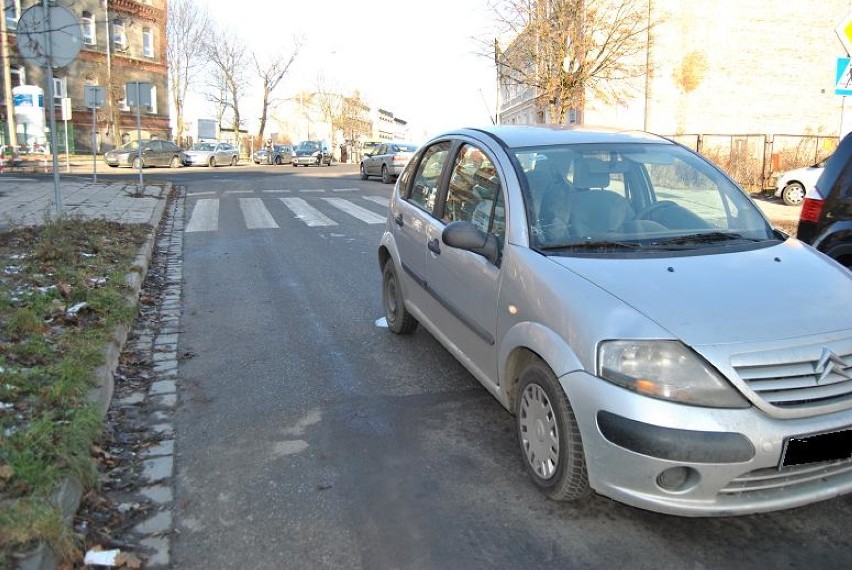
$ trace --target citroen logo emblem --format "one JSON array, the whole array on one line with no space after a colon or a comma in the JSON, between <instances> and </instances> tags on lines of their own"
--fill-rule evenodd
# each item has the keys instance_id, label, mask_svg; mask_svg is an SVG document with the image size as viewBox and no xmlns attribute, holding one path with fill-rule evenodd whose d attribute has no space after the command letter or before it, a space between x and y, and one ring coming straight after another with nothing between
<instances>
[{"instance_id":1,"label":"citroen logo emblem","mask_svg":"<svg viewBox=\"0 0 852 570\"><path fill-rule=\"evenodd\" d=\"M852 374L846 371L847 363L841 358L827 348L823 348L822 353L815 367L815 372L818 376L816 382L819 384L823 383L830 375L835 374L847 380L852 379Z\"/></svg>"}]
</instances>

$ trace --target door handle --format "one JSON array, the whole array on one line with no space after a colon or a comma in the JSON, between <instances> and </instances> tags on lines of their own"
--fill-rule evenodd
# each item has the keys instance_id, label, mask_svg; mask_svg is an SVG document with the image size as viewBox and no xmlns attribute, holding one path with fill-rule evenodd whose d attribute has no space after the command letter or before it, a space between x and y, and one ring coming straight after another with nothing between
<instances>
[{"instance_id":1,"label":"door handle","mask_svg":"<svg viewBox=\"0 0 852 570\"><path fill-rule=\"evenodd\" d=\"M394 218L394 222L400 227L404 227L404 219L402 213L398 213Z\"/></svg>"},{"instance_id":2,"label":"door handle","mask_svg":"<svg viewBox=\"0 0 852 570\"><path fill-rule=\"evenodd\" d=\"M440 255L441 252L439 239L435 238L435 239L430 240L427 244L428 249L436 255Z\"/></svg>"}]
</instances>

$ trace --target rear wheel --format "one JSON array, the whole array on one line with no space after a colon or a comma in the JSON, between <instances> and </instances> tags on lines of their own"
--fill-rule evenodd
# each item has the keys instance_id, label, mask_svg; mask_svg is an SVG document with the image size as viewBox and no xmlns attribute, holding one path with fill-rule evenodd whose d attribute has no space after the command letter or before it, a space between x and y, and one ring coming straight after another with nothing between
<instances>
[{"instance_id":1,"label":"rear wheel","mask_svg":"<svg viewBox=\"0 0 852 570\"><path fill-rule=\"evenodd\" d=\"M381 174L381 178L382 182L386 184L390 184L392 182L392 178L386 166L384 164L382 167Z\"/></svg>"},{"instance_id":2,"label":"rear wheel","mask_svg":"<svg viewBox=\"0 0 852 570\"><path fill-rule=\"evenodd\" d=\"M232 157L230 164L232 166L236 166L238 163L238 155L237 157L236 155Z\"/></svg>"},{"instance_id":3,"label":"rear wheel","mask_svg":"<svg viewBox=\"0 0 852 570\"><path fill-rule=\"evenodd\" d=\"M785 204L791 206L795 206L801 204L803 201L806 193L803 185L797 182L794 182L787 185L782 192L782 198Z\"/></svg>"},{"instance_id":4,"label":"rear wheel","mask_svg":"<svg viewBox=\"0 0 852 570\"><path fill-rule=\"evenodd\" d=\"M545 363L536 358L521 372L516 407L518 438L525 466L537 487L551 499L565 501L582 499L590 494L584 453L578 425L572 408L555 375Z\"/></svg>"},{"instance_id":5,"label":"rear wheel","mask_svg":"<svg viewBox=\"0 0 852 570\"><path fill-rule=\"evenodd\" d=\"M392 260L388 260L383 269L382 296L385 315L388 327L393 332L399 334L410 334L417 328L418 322L406 309L394 265Z\"/></svg>"}]
</instances>

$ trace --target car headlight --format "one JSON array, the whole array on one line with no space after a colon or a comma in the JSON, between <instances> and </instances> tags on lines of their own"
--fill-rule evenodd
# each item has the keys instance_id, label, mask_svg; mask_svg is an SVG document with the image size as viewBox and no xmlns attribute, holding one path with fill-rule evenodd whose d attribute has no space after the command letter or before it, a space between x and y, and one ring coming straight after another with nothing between
<instances>
[{"instance_id":1,"label":"car headlight","mask_svg":"<svg viewBox=\"0 0 852 570\"><path fill-rule=\"evenodd\" d=\"M750 403L740 394L706 362L680 342L674 341L615 340L602 342L599 347L598 376L620 386L650 397L699 406L721 408L748 408Z\"/></svg>"}]
</instances>

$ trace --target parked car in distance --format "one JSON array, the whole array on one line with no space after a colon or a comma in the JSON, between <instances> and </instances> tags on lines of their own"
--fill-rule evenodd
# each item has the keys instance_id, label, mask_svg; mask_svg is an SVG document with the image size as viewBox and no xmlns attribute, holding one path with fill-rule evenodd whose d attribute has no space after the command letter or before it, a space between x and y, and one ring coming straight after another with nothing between
<instances>
[{"instance_id":1,"label":"parked car in distance","mask_svg":"<svg viewBox=\"0 0 852 570\"><path fill-rule=\"evenodd\" d=\"M360 176L361 180L367 180L369 176L380 176L383 183L389 184L393 182L403 170L418 146L407 143L382 143L373 148L372 152L363 157L360 166Z\"/></svg>"},{"instance_id":2,"label":"parked car in distance","mask_svg":"<svg viewBox=\"0 0 852 570\"><path fill-rule=\"evenodd\" d=\"M226 142L202 142L197 144L183 153L183 161L186 166L204 166L215 167L221 165L229 165L234 166L238 164L239 158L239 150L230 143Z\"/></svg>"},{"instance_id":3,"label":"parked car in distance","mask_svg":"<svg viewBox=\"0 0 852 570\"><path fill-rule=\"evenodd\" d=\"M272 164L279 165L291 163L294 155L294 150L292 146L288 145L273 145L273 150L271 162L269 160L268 155L268 151L266 148L262 148L254 152L253 157L254 164Z\"/></svg>"},{"instance_id":4,"label":"parked car in distance","mask_svg":"<svg viewBox=\"0 0 852 570\"><path fill-rule=\"evenodd\" d=\"M807 192L811 190L824 169L827 158L826 158L812 165L795 169L782 173L777 179L774 197L783 199L784 203L790 206L796 206L802 203Z\"/></svg>"},{"instance_id":5,"label":"parked car in distance","mask_svg":"<svg viewBox=\"0 0 852 570\"><path fill-rule=\"evenodd\" d=\"M846 135L841 141L835 153L826 161L823 171L812 188L808 191L803 202L797 232L797 238L807 243L852 270L852 135Z\"/></svg>"},{"instance_id":6,"label":"parked car in distance","mask_svg":"<svg viewBox=\"0 0 852 570\"><path fill-rule=\"evenodd\" d=\"M111 167L127 166L138 170L140 163L144 167L165 166L175 168L180 166L182 162L182 151L175 143L165 140L152 140L141 142L141 156L139 150L139 145L137 141L131 141L118 148L108 151L104 155L104 162Z\"/></svg>"},{"instance_id":7,"label":"parked car in distance","mask_svg":"<svg viewBox=\"0 0 852 570\"><path fill-rule=\"evenodd\" d=\"M325 165L330 166L332 161L332 155L330 147L326 141L310 140L306 140L301 142L295 147L292 162L294 167L301 165L306 166L314 165L319 166Z\"/></svg>"},{"instance_id":8,"label":"parked car in distance","mask_svg":"<svg viewBox=\"0 0 852 570\"><path fill-rule=\"evenodd\" d=\"M387 327L396 334L411 333L421 324L515 417L518 452L532 483L553 500L580 500L594 492L637 507L682 516L733 516L795 507L852 493L852 275L822 254L773 228L756 204L727 174L697 153L670 140L640 132L576 128L497 126L450 131L434 138L418 149L394 187L378 252L382 300ZM416 343L397 346L396 359L420 359ZM782 284L766 294L765 283ZM801 303L803 291L816 302Z\"/></svg>"}]
</instances>

